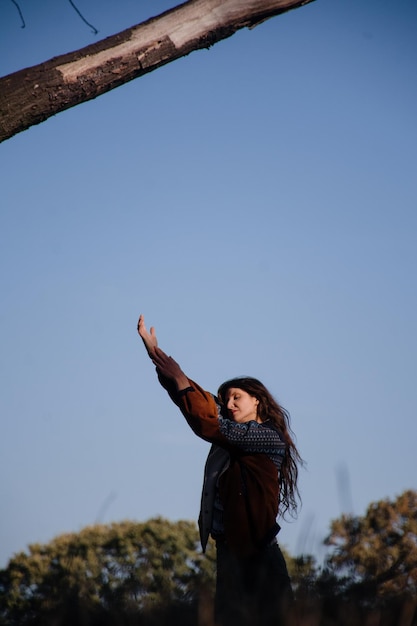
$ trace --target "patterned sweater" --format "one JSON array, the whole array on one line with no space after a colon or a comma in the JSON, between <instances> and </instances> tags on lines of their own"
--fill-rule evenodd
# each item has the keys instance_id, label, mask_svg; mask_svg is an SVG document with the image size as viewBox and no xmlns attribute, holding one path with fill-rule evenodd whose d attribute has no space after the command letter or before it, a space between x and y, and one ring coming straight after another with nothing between
<instances>
[{"instance_id":1,"label":"patterned sweater","mask_svg":"<svg viewBox=\"0 0 417 626\"><path fill-rule=\"evenodd\" d=\"M213 488L217 488L223 510L224 539L232 550L241 555L247 555L257 552L274 538L279 529L276 519L278 513L279 493L279 471L285 451L285 444L279 432L273 424L267 421L261 424L255 421L241 424L221 416L221 409L214 396L190 380L190 387L178 393L173 382L159 375L159 380L174 402L180 409L195 434L214 445L210 452L206 466L206 473L202 497L202 508L199 521L202 544L204 550L212 524L214 500ZM213 454L218 459L212 466L217 468L210 474L210 458Z\"/></svg>"}]
</instances>

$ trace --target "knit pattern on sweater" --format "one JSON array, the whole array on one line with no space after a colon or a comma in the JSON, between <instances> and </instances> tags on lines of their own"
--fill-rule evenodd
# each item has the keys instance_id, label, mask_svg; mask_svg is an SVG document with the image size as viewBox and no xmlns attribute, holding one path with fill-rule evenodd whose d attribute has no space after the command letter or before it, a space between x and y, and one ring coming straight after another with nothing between
<instances>
[{"instance_id":1,"label":"knit pattern on sweater","mask_svg":"<svg viewBox=\"0 0 417 626\"><path fill-rule=\"evenodd\" d=\"M253 420L245 423L238 423L219 416L219 429L229 443L239 448L246 453L251 454L265 454L270 458L279 470L281 466L285 452L285 444L281 437L279 432L271 425L267 423L259 423Z\"/></svg>"}]
</instances>

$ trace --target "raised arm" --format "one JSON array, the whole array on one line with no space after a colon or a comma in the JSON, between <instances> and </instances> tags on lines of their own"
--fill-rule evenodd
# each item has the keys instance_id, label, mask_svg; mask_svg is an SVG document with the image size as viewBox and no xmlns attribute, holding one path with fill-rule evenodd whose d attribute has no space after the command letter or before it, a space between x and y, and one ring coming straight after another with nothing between
<instances>
[{"instance_id":1,"label":"raised arm","mask_svg":"<svg viewBox=\"0 0 417 626\"><path fill-rule=\"evenodd\" d=\"M170 396L173 401L180 409L193 431L199 436L208 441L217 443L225 447L234 447L244 451L257 452L264 452L272 447L284 445L281 441L279 435L275 430L267 429L254 422L247 424L239 424L228 419L221 417L218 403L212 394L206 391L196 383L185 375L177 362L158 347L155 329L151 327L149 332L146 328L144 316L140 315L138 323L138 332L144 344L150 358L156 367L159 380Z\"/></svg>"},{"instance_id":2,"label":"raised arm","mask_svg":"<svg viewBox=\"0 0 417 626\"><path fill-rule=\"evenodd\" d=\"M148 332L145 325L144 315L140 315L137 328L150 358L156 367L159 381L166 390L173 401L180 409L193 431L199 436L209 441L214 441L218 438L225 439L219 433L218 407L212 395L186 376L176 361L159 348L154 327Z\"/></svg>"}]
</instances>

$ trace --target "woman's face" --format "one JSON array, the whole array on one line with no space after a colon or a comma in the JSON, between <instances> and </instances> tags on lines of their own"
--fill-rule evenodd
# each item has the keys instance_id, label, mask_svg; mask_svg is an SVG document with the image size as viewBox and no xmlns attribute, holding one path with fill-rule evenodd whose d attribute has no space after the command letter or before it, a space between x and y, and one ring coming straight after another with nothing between
<instances>
[{"instance_id":1,"label":"woman's face","mask_svg":"<svg viewBox=\"0 0 417 626\"><path fill-rule=\"evenodd\" d=\"M242 389L236 388L229 388L226 392L225 400L228 411L233 420L239 423L244 423L253 420L260 421L257 417L257 408L259 401L253 396L252 396Z\"/></svg>"}]
</instances>

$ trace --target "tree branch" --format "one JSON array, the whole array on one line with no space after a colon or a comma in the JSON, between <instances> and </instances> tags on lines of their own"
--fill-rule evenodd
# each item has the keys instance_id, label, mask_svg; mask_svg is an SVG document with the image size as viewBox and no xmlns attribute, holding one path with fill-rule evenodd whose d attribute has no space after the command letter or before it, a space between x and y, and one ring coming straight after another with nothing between
<instances>
[{"instance_id":1,"label":"tree branch","mask_svg":"<svg viewBox=\"0 0 417 626\"><path fill-rule=\"evenodd\" d=\"M77 51L57 57L42 64L22 70L0 79L0 142L46 119L59 112L94 98L131 80L154 70L195 50L206 48L232 35L241 28L254 26L265 20L313 1L309 0L190 0L185 3L127 30Z\"/></svg>"}]
</instances>

